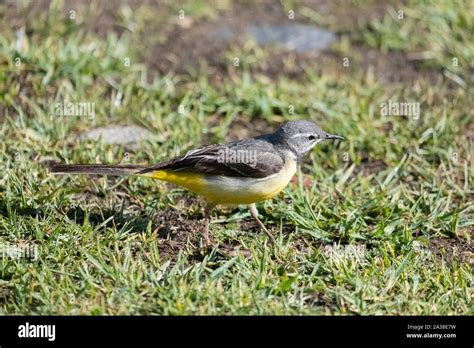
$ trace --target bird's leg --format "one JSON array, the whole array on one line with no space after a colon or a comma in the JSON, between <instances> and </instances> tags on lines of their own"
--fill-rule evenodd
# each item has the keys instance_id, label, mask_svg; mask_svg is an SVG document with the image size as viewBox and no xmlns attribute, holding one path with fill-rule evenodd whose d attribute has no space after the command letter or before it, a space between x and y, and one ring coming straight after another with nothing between
<instances>
[{"instance_id":1,"label":"bird's leg","mask_svg":"<svg viewBox=\"0 0 474 348\"><path fill-rule=\"evenodd\" d=\"M204 229L203 233L204 235L205 245L208 246L211 244L209 235L210 215L210 214L212 210L215 206L215 204L211 203L206 203L203 212L204 225Z\"/></svg>"},{"instance_id":2,"label":"bird's leg","mask_svg":"<svg viewBox=\"0 0 474 348\"><path fill-rule=\"evenodd\" d=\"M249 208L250 213L253 218L257 223L261 229L265 232L270 239L272 243L275 243L275 238L268 230L260 220L258 217L258 212L255 203L253 203L248 206Z\"/></svg>"}]
</instances>

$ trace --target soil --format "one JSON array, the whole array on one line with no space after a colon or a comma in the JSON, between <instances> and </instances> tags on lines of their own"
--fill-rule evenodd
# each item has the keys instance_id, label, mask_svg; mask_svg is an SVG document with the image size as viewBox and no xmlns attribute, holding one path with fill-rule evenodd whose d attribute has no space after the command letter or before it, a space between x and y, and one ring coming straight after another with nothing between
<instances>
[{"instance_id":1,"label":"soil","mask_svg":"<svg viewBox=\"0 0 474 348\"><path fill-rule=\"evenodd\" d=\"M204 62L209 70L207 74L214 77L214 82L220 82L224 76L233 76L238 68L223 54L235 45L242 45L245 28L253 24L284 24L307 23L306 19L296 15L295 20L289 20L279 3L258 2L258 6L242 5L234 6L229 12L223 13L217 22L194 21L188 26L184 27L177 24L168 31L166 41L150 46L143 57L150 71L165 74L172 72L178 74L187 74L191 71L199 71ZM276 48L265 58L249 67L250 71L275 79L281 76L291 79L304 79L306 75L305 69L308 67L318 72L323 71L338 74L353 74L351 66L360 65L364 73L371 69L376 80L382 83L392 83L396 82L413 83L419 79L428 79L434 83L443 78L441 72L422 68L415 62L409 59L404 52L394 52L384 53L363 45L352 47L349 67L342 66L343 56L328 49L311 53L295 53ZM358 14L364 13L365 16L356 17L351 6L341 7L347 11L341 12L343 18L353 18L347 23L356 22L360 25L385 14L386 6L376 5L376 11L356 9ZM215 39L215 34L224 28L236 35L233 41ZM340 8L329 6L320 7L333 12L332 16L340 15Z\"/></svg>"},{"instance_id":2,"label":"soil","mask_svg":"<svg viewBox=\"0 0 474 348\"><path fill-rule=\"evenodd\" d=\"M234 141L236 140L254 137L263 134L275 132L279 125L280 124L275 124L271 125L264 120L257 118L252 118L251 120L247 120L239 117L234 120L231 124L228 132L226 138L227 141ZM248 127L250 123L251 127Z\"/></svg>"},{"instance_id":3,"label":"soil","mask_svg":"<svg viewBox=\"0 0 474 348\"><path fill-rule=\"evenodd\" d=\"M450 264L455 261L458 263L466 263L474 267L474 247L472 243L474 236L474 227L470 226L467 230L467 232L470 236L468 240L464 240L449 238L443 238L439 237L431 238L428 248L436 257L439 261L443 260Z\"/></svg>"},{"instance_id":4,"label":"soil","mask_svg":"<svg viewBox=\"0 0 474 348\"><path fill-rule=\"evenodd\" d=\"M363 173L364 177L372 174L376 174L388 168L387 164L382 160L369 160L367 159L362 161L360 165L355 167L351 177L356 177L359 173Z\"/></svg>"}]
</instances>

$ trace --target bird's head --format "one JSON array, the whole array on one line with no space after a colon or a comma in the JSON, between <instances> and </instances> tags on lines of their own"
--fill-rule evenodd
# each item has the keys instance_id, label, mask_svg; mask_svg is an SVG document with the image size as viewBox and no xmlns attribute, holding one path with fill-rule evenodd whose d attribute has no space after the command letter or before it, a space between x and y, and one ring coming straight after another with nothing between
<instances>
[{"instance_id":1,"label":"bird's head","mask_svg":"<svg viewBox=\"0 0 474 348\"><path fill-rule=\"evenodd\" d=\"M306 120L300 120L296 121L291 121L284 124L272 135L272 139L275 145L283 149L286 149L292 152L296 157L298 161L314 148L315 145L325 140L332 139L337 139L344 140L343 136L333 135L325 132L314 123Z\"/></svg>"}]
</instances>

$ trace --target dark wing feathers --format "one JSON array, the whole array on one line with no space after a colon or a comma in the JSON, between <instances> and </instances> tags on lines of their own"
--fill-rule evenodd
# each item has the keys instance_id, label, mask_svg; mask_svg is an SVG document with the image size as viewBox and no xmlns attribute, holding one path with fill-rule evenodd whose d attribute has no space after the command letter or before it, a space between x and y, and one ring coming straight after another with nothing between
<instances>
[{"instance_id":1,"label":"dark wing feathers","mask_svg":"<svg viewBox=\"0 0 474 348\"><path fill-rule=\"evenodd\" d=\"M167 161L158 163L139 172L139 174L143 174L159 170L181 171L214 175L222 175L236 177L247 177L262 178L279 172L284 167L284 159L278 153L274 151L272 144L266 141L258 139L251 139L233 142L223 145L212 145L197 149L189 152L183 156L177 157ZM237 153L249 155L245 158L233 158L228 155Z\"/></svg>"}]
</instances>

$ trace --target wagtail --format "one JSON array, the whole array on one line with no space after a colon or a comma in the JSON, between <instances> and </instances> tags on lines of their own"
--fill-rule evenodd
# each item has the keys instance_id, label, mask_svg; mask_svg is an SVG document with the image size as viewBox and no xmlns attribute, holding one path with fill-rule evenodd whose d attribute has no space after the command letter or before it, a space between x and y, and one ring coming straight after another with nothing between
<instances>
[{"instance_id":1,"label":"wagtail","mask_svg":"<svg viewBox=\"0 0 474 348\"><path fill-rule=\"evenodd\" d=\"M343 137L326 133L312 122L303 120L286 122L276 132L230 143L207 146L190 151L185 154L151 166L86 164L54 164L50 167L52 172L59 174L128 175L147 177L166 181L183 187L205 198L207 203L203 213L205 221L204 236L206 245L210 244L209 234L210 212L217 205L237 205L244 204L248 205L251 216L274 243L274 238L258 217L258 213L255 203L272 198L288 184L294 175L301 160L317 144L328 139L344 139Z\"/></svg>"}]
</instances>

